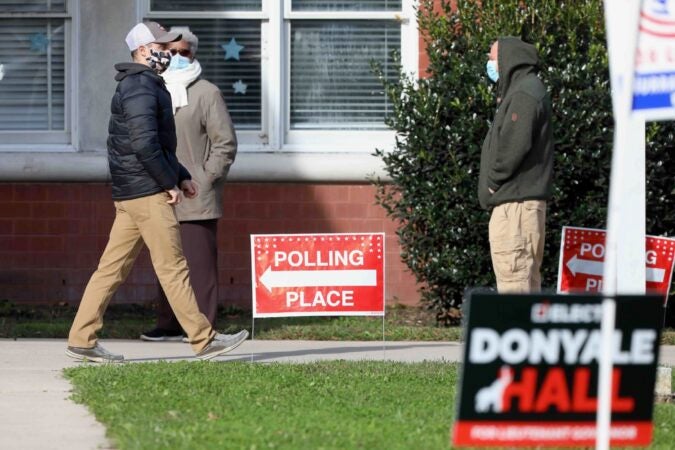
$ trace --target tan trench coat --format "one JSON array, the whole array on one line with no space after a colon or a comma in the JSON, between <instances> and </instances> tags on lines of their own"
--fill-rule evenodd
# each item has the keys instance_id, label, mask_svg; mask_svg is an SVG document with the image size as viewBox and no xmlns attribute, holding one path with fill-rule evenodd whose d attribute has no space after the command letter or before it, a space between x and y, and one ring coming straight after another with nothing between
<instances>
[{"instance_id":1,"label":"tan trench coat","mask_svg":"<svg viewBox=\"0 0 675 450\"><path fill-rule=\"evenodd\" d=\"M215 219L222 217L222 196L223 186L230 167L234 162L237 150L237 141L232 121L220 91L217 86L203 79L199 79L187 87L188 105L178 109L175 116L177 139L177 157L190 173L193 179L199 186L199 195L193 199L186 199L175 208L180 221L189 221Z\"/></svg>"}]
</instances>

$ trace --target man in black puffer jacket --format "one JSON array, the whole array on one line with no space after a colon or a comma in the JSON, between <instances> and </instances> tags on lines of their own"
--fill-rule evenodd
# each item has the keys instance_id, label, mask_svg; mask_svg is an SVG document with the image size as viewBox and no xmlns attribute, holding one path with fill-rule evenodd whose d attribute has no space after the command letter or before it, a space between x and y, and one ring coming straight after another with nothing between
<instances>
[{"instance_id":1,"label":"man in black puffer jacket","mask_svg":"<svg viewBox=\"0 0 675 450\"><path fill-rule=\"evenodd\" d=\"M185 331L198 359L210 359L235 348L248 337L246 329L234 335L216 334L205 316L199 311L189 279L188 267L183 254L178 224L174 206L181 202L184 193L190 199L197 195L197 189L188 172L177 160L175 127L170 96L159 74L168 67L172 55L166 49L166 44L181 39L181 35L168 32L155 22L138 23L125 38L135 62L116 64L118 85L112 101L108 143L109 166L112 178L112 192L116 213L109 240L98 267L88 283L69 334L66 354L76 359L100 362L121 362L124 358L106 351L97 342L96 333L102 326L102 316L115 291L128 275L144 243L148 246L154 268L171 306L181 326Z\"/></svg>"},{"instance_id":2,"label":"man in black puffer jacket","mask_svg":"<svg viewBox=\"0 0 675 450\"><path fill-rule=\"evenodd\" d=\"M167 191L176 198L173 203L179 203L181 198L179 190L171 191L179 185L189 197L193 195L190 173L178 162L175 154L176 136L170 96L164 87L163 79L148 66L137 63L121 63L114 65L118 72L114 79L119 82L111 104L111 116L109 124L108 150L109 166L112 178L112 196L114 200L128 200Z\"/></svg>"}]
</instances>

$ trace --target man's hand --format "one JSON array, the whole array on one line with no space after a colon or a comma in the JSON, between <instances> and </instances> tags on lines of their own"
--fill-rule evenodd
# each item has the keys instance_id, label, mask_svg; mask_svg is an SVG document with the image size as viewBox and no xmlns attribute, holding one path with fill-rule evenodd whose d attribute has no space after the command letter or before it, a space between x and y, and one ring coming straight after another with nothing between
<instances>
[{"instance_id":1,"label":"man's hand","mask_svg":"<svg viewBox=\"0 0 675 450\"><path fill-rule=\"evenodd\" d=\"M189 199L195 198L198 194L198 187L197 183L191 180L184 180L180 183L180 187L184 195Z\"/></svg>"},{"instance_id":2,"label":"man's hand","mask_svg":"<svg viewBox=\"0 0 675 450\"><path fill-rule=\"evenodd\" d=\"M165 191L172 197L166 202L172 205L176 205L180 203L182 201L183 195L182 191L177 188L178 187L173 187L172 189Z\"/></svg>"}]
</instances>

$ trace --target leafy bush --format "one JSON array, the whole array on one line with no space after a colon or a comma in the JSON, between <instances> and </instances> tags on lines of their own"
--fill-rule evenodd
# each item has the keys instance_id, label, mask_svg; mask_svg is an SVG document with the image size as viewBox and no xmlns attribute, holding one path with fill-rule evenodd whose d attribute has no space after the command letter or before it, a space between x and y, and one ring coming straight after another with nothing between
<instances>
[{"instance_id":1,"label":"leafy bush","mask_svg":"<svg viewBox=\"0 0 675 450\"><path fill-rule=\"evenodd\" d=\"M566 225L604 228L605 224L613 125L602 0L562 2L555 0L538 1L528 5L520 0L458 0L454 9L447 0L422 2L418 17L430 62L426 77L417 80L403 73L397 83L389 83L379 74L394 108L387 124L399 133L394 151L375 151L383 160L392 182L374 181L378 188L377 200L400 225L398 230L403 260L423 285L423 300L444 310L459 305L466 287L494 285L487 234L489 213L479 208L477 197L477 183L481 144L494 114L495 104L494 86L484 72L490 44L499 36L512 35L537 45L542 63L541 77L551 93L553 105L556 148L554 195L548 206L545 262L542 270L544 288L554 289L556 284L561 228ZM673 211L673 123L650 124L647 134L648 218L647 229L650 234L673 234L675 223Z\"/></svg>"}]
</instances>

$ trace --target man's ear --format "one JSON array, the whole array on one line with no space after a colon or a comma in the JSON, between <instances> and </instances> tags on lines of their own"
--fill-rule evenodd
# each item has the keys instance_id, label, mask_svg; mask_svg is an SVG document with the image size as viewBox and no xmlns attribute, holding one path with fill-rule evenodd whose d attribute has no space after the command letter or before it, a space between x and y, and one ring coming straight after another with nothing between
<instances>
[{"instance_id":1,"label":"man's ear","mask_svg":"<svg viewBox=\"0 0 675 450\"><path fill-rule=\"evenodd\" d=\"M137 50L138 56L143 59L143 60L149 56L149 51L147 46L139 46Z\"/></svg>"}]
</instances>

